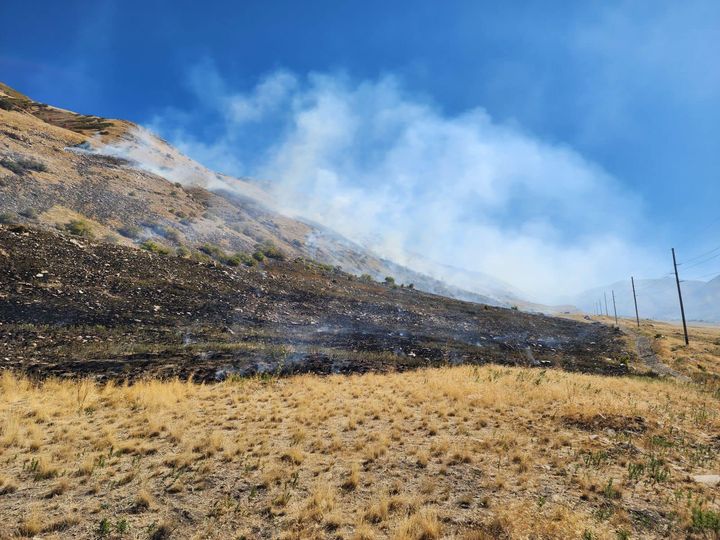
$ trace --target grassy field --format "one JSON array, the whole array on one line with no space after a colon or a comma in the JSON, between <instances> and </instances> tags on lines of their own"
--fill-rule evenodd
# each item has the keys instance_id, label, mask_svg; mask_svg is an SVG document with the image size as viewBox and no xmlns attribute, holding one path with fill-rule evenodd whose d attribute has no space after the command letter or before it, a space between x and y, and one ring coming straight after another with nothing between
<instances>
[{"instance_id":1,"label":"grassy field","mask_svg":"<svg viewBox=\"0 0 720 540\"><path fill-rule=\"evenodd\" d=\"M485 366L429 369L397 374L228 380L217 385L148 381L129 386L52 380L37 384L5 372L0 380L0 537L89 538L389 538L406 539L463 538L713 538L720 534L720 502L717 489L693 481L693 475L719 472L720 424L718 395L699 385L641 377L599 377L547 370Z\"/></svg>"},{"instance_id":2,"label":"grassy field","mask_svg":"<svg viewBox=\"0 0 720 540\"><path fill-rule=\"evenodd\" d=\"M619 319L619 326L627 331L644 336L648 339L654 352L660 361L681 374L690 378L700 387L710 393L715 393L720 397L720 327L698 323L690 323L688 329L690 344L685 346L683 329L681 323L670 323L648 320L641 320L639 329L634 319ZM593 317L609 325L614 324L614 319L606 317ZM639 372L643 372L643 366L635 366Z\"/></svg>"}]
</instances>

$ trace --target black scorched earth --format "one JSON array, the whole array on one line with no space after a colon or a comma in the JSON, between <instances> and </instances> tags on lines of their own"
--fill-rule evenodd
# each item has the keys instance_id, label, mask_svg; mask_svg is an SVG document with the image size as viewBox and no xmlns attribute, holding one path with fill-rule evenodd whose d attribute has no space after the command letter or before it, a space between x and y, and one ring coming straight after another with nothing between
<instances>
[{"instance_id":1,"label":"black scorched earth","mask_svg":"<svg viewBox=\"0 0 720 540\"><path fill-rule=\"evenodd\" d=\"M562 367L569 370L616 374L626 373L627 352L621 335L610 327L459 301L410 289L369 282L306 260L267 263L255 268L234 268L108 244L87 242L64 234L17 225L0 227L0 368L11 368L38 376L82 376L129 379L145 376L194 378L198 380L219 380L230 375L382 371L461 363L498 363Z\"/></svg>"}]
</instances>

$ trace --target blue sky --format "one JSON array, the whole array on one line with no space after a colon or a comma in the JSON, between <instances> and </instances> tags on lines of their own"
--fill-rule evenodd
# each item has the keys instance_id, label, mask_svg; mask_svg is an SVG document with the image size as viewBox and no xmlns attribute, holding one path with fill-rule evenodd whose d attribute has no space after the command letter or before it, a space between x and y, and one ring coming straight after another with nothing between
<instances>
[{"instance_id":1,"label":"blue sky","mask_svg":"<svg viewBox=\"0 0 720 540\"><path fill-rule=\"evenodd\" d=\"M583 274L571 288L611 281L629 272L658 276L667 272L671 244L686 259L720 244L720 74L715 56L720 47L720 3L712 1L668 2L321 2L3 2L0 17L6 22L0 35L0 79L37 99L82 112L129 119L152 127L206 164L236 174L276 176L281 189L332 197L334 206L302 200L311 217L333 216L328 224L362 240L383 237L378 249L390 255L413 246L444 262L455 252L492 250L498 257L457 255L455 261L470 269L499 273L542 298L543 287L561 293L562 283L548 279L528 280L510 269L531 259L511 257L501 246L531 253L539 274ZM367 110L360 119L341 115L347 123L329 143L315 127L303 130L307 119L333 122L328 100ZM375 224L356 231L345 222L355 208L371 209L401 209L390 219L392 231ZM420 221L431 212L452 216L429 225L444 234L434 240ZM464 176L465 168L483 169L481 154L487 155L493 170L454 183L451 176ZM295 153L312 147L314 159L299 165ZM411 133L423 133L426 147L407 143ZM387 123L383 106L406 112ZM715 267L694 267L696 277L714 271ZM417 176L412 182L399 170L404 167ZM422 171L411 168L421 156L425 160ZM564 174L587 180L562 180ZM353 136L338 145L348 130Z\"/></svg>"}]
</instances>

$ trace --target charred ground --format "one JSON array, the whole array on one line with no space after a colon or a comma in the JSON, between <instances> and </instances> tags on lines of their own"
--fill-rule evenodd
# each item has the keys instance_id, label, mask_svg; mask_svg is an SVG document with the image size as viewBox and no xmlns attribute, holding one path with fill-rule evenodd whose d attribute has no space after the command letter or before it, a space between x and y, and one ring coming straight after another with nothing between
<instances>
[{"instance_id":1,"label":"charred ground","mask_svg":"<svg viewBox=\"0 0 720 540\"><path fill-rule=\"evenodd\" d=\"M276 261L252 268L231 268L212 262L201 262L104 243L95 243L47 230L14 225L0 227L0 366L42 376L90 376L134 379L143 376L175 376L217 381L231 374L316 372L320 373L404 370L419 367L466 363L553 366L575 371L614 374L626 373L629 354L620 333L609 327L464 302L405 288L369 282L309 260Z\"/></svg>"}]
</instances>

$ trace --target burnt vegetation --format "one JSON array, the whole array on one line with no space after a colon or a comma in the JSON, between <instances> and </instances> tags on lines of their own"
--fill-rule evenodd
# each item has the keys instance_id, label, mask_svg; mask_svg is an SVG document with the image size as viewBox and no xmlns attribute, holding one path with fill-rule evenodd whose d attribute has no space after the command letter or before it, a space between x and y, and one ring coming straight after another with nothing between
<instances>
[{"instance_id":1,"label":"burnt vegetation","mask_svg":"<svg viewBox=\"0 0 720 540\"><path fill-rule=\"evenodd\" d=\"M87 375L133 379L149 375L191 377L206 380L222 379L229 375L388 371L440 365L498 363L509 365L555 366L571 370L615 374L626 374L628 355L618 332L604 325L583 323L454 300L402 287L390 287L306 259L282 260L269 245L258 247L263 263L248 254L229 255L216 246L204 245L197 251L182 246L176 249L152 239L144 242L140 250L105 243L90 242L83 222L70 222L63 234L17 225L0 226L0 365L39 375Z\"/></svg>"}]
</instances>

